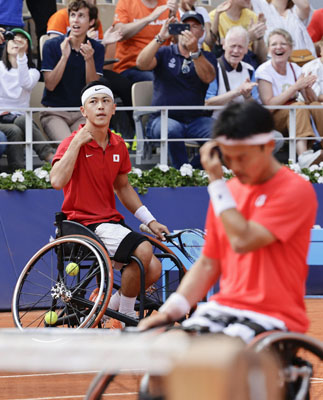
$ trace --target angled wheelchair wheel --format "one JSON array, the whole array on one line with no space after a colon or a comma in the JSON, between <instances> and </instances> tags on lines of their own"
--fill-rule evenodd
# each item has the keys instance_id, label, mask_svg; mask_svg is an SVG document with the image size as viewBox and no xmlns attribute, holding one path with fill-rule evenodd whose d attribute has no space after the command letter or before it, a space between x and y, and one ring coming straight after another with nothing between
<instances>
[{"instance_id":1,"label":"angled wheelchair wheel","mask_svg":"<svg viewBox=\"0 0 323 400\"><path fill-rule=\"evenodd\" d=\"M320 388L323 382L323 343L318 340L305 335L291 332L267 332L256 337L251 346L256 352L267 351L273 352L277 358L281 368L281 374L283 381L286 400L306 400L319 398L323 391ZM320 391L320 394L316 392Z\"/></svg>"},{"instance_id":2,"label":"angled wheelchair wheel","mask_svg":"<svg viewBox=\"0 0 323 400\"><path fill-rule=\"evenodd\" d=\"M76 328L87 328L97 326L107 307L112 292L113 276L111 262L104 248L94 239L80 235L63 236L47 244L36 253L28 262L21 273L15 288L12 301L12 311L15 324L19 329L45 327ZM96 296L91 295L95 292Z\"/></svg>"},{"instance_id":3,"label":"angled wheelchair wheel","mask_svg":"<svg viewBox=\"0 0 323 400\"><path fill-rule=\"evenodd\" d=\"M146 290L145 297L145 316L149 316L153 311L158 309L177 288L186 271L186 269L175 253L159 240L149 236L147 236L153 248L153 252L154 254L162 264L162 272L159 280Z\"/></svg>"}]
</instances>

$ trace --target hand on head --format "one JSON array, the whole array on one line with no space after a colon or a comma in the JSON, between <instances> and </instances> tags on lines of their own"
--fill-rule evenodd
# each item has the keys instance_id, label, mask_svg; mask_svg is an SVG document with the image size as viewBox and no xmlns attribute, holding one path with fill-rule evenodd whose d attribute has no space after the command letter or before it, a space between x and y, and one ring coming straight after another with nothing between
<instances>
[{"instance_id":1,"label":"hand on head","mask_svg":"<svg viewBox=\"0 0 323 400\"><path fill-rule=\"evenodd\" d=\"M214 180L222 179L223 175L222 164L219 154L219 150L217 150L217 144L215 140L210 140L203 145L200 149L200 160L204 170L206 171L209 177L210 182Z\"/></svg>"}]
</instances>

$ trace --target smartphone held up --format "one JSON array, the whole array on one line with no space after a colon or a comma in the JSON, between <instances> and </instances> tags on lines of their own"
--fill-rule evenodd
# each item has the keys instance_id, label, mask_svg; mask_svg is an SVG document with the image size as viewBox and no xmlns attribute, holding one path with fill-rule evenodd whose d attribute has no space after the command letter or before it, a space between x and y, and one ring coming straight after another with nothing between
<instances>
[{"instance_id":1,"label":"smartphone held up","mask_svg":"<svg viewBox=\"0 0 323 400\"><path fill-rule=\"evenodd\" d=\"M182 33L182 32L186 30L190 30L190 26L189 24L181 23L170 23L168 29L170 35L178 35Z\"/></svg>"}]
</instances>

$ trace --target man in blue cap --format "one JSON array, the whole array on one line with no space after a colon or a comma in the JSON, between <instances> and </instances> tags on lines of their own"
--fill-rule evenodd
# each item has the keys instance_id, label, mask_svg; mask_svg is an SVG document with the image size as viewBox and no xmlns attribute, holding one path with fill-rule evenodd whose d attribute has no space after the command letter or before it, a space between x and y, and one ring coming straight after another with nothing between
<instances>
[{"instance_id":1,"label":"man in blue cap","mask_svg":"<svg viewBox=\"0 0 323 400\"><path fill-rule=\"evenodd\" d=\"M204 32L204 21L202 15L193 11L189 11L183 14L180 22L190 25L190 30L184 30L178 37L178 43L167 46L160 45L170 38L169 29L169 24L175 21L174 17L166 20L157 36L142 50L137 59L137 67L142 70L154 70L154 86L152 106L203 106L205 96L209 83L213 81L216 75L216 59L214 54L201 50L198 43ZM213 119L205 115L205 110L170 110L168 114L168 139L175 139L189 138L208 139L212 128ZM188 162L184 141L169 142L169 150L172 163L175 168L180 168L183 164ZM147 126L147 136L153 138L160 138L161 129L161 120L159 112L151 116ZM199 156L191 162L194 167L199 167Z\"/></svg>"}]
</instances>

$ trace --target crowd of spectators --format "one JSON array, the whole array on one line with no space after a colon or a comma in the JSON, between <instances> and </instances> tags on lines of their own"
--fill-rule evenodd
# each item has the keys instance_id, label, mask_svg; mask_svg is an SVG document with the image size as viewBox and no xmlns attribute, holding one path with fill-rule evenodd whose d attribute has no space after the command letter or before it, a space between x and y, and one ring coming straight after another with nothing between
<instances>
[{"instance_id":1,"label":"crowd of spectators","mask_svg":"<svg viewBox=\"0 0 323 400\"><path fill-rule=\"evenodd\" d=\"M106 29L95 0L73 0L57 11L55 0L25 1L35 23L37 41L34 45L34 67L27 56L32 47L23 18L23 0L0 1L0 49L3 57L0 66L0 108L9 107L0 113L0 154L7 154L8 170L24 166L24 147L20 145L9 145L4 142L24 141L24 115L15 111L14 107L28 106L31 93L38 80L44 80L45 86L42 103L46 107L80 107L80 90L91 81L103 78L123 106L131 106L131 86L138 81L153 81L153 105L176 105L181 106L224 105L233 101L243 102L251 98L266 105L302 104L321 105L323 98L323 9L313 10L309 0L224 0L210 12L193 0L118 0L112 25ZM211 125L218 113L205 110L200 112L184 111L169 112L168 138L178 140L169 143L170 161L177 168L188 161L184 144L179 139L196 138L208 140ZM41 126L33 125L34 150L41 160L50 161L55 147L38 142L49 140L58 143L85 121L79 111L43 111L40 117ZM320 138L323 134L323 109L298 109L296 113L296 128L298 160L302 168L323 160ZM280 109L273 112L278 135L289 136L288 111ZM160 138L160 115L156 113L150 117L147 127L147 135L152 138ZM175 22L189 23L190 29L176 35L169 35L168 25ZM302 66L292 62L295 50L309 52L311 61ZM42 48L42 59L40 61L39 38L46 33L50 36ZM125 132L125 137L134 137L134 126L130 123L131 134ZM111 56L112 48L113 64L104 59L107 55ZM14 29L14 38L3 34ZM8 49L13 52L8 63ZM304 137L313 137L313 141L300 139ZM196 166L200 165L198 160L191 161ZM20 43L25 43L24 51Z\"/></svg>"}]
</instances>

